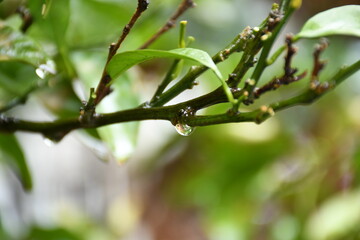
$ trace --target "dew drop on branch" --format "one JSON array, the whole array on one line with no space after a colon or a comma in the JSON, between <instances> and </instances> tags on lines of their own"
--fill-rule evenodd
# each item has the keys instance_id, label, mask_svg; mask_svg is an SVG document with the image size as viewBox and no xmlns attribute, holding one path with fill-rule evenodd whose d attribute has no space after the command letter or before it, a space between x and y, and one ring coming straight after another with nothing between
<instances>
[{"instance_id":1,"label":"dew drop on branch","mask_svg":"<svg viewBox=\"0 0 360 240\"><path fill-rule=\"evenodd\" d=\"M177 123L175 126L176 131L181 135L184 136L189 136L195 129L195 128L190 126L186 124L181 123Z\"/></svg>"},{"instance_id":2,"label":"dew drop on branch","mask_svg":"<svg viewBox=\"0 0 360 240\"><path fill-rule=\"evenodd\" d=\"M69 130L61 130L59 131L48 133L43 134L45 146L46 145L50 147L61 141L69 132Z\"/></svg>"},{"instance_id":3,"label":"dew drop on branch","mask_svg":"<svg viewBox=\"0 0 360 240\"><path fill-rule=\"evenodd\" d=\"M44 141L44 143L47 147L51 147L55 145L57 143L52 140L48 138L44 138L43 143Z\"/></svg>"},{"instance_id":4,"label":"dew drop on branch","mask_svg":"<svg viewBox=\"0 0 360 240\"><path fill-rule=\"evenodd\" d=\"M188 136L193 132L195 128L184 123L184 118L192 116L194 116L196 111L190 107L186 107L186 108L180 110L179 113L178 119L175 120L175 128L178 133L183 136Z\"/></svg>"}]
</instances>

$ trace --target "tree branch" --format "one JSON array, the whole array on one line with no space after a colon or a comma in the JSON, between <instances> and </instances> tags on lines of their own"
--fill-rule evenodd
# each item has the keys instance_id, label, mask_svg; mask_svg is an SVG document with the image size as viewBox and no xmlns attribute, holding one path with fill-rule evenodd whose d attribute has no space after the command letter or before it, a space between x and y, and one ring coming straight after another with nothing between
<instances>
[{"instance_id":1,"label":"tree branch","mask_svg":"<svg viewBox=\"0 0 360 240\"><path fill-rule=\"evenodd\" d=\"M245 89L250 93L249 98L244 102L248 104L251 103L254 97L253 91L255 88L262 74L267 66L267 59L271 49L276 39L280 32L287 22L290 16L291 16L295 9L289 6L291 1L284 0L281 3L280 7L273 6L272 14L269 19L269 23L271 24L271 22L276 23L275 25L269 25L271 31L268 32L271 34L263 35L267 37L262 37L262 40L265 42L258 62L256 66L254 71L251 76L251 81L246 84Z\"/></svg>"},{"instance_id":2,"label":"tree branch","mask_svg":"<svg viewBox=\"0 0 360 240\"><path fill-rule=\"evenodd\" d=\"M283 85L287 85L291 83L302 79L306 76L307 72L305 71L301 74L297 76L295 76L295 72L296 74L298 70L297 68L292 68L291 66L291 62L294 55L297 51L297 47L296 49L292 44L292 35L290 34L285 37L287 38L286 39L287 53L285 57L284 71L284 75L281 77L276 77L272 80L261 87L259 88L254 89L254 98L258 98L263 94L269 91L278 89L279 87Z\"/></svg>"},{"instance_id":3,"label":"tree branch","mask_svg":"<svg viewBox=\"0 0 360 240\"><path fill-rule=\"evenodd\" d=\"M194 66L190 68L188 73L179 80L176 84L166 91L158 98L149 103L151 107L157 107L161 106L165 104L187 89L191 89L194 85L196 78L209 69L205 66ZM224 61L232 54L236 52L240 52L244 51L245 47L247 46L248 38L243 37L248 31L247 27L243 32L237 35L230 44L228 44L225 48L221 50L212 57L213 62L216 64Z\"/></svg>"},{"instance_id":4,"label":"tree branch","mask_svg":"<svg viewBox=\"0 0 360 240\"><path fill-rule=\"evenodd\" d=\"M360 60L350 66L344 67L337 72L331 79L331 80L323 83L319 83L316 88L309 88L303 91L303 93L289 99L273 103L268 106L263 106L256 110L249 112L239 113L234 115L228 114L228 113L210 116L198 116L190 117L184 121L187 125L195 127L196 126L204 126L227 123L236 122L250 122L261 123L267 119L272 116L277 112L288 108L300 105L307 105L312 103L336 87L345 80L349 77L356 72L360 70Z\"/></svg>"},{"instance_id":5,"label":"tree branch","mask_svg":"<svg viewBox=\"0 0 360 240\"><path fill-rule=\"evenodd\" d=\"M149 2L148 0L138 0L138 5L136 10L129 22L123 29L122 33L117 42L110 45L107 60L103 71L102 76L96 90L96 96L94 100L94 105L96 105L106 96L111 92L110 84L112 79L106 70L106 67L110 61L116 53L120 47L122 43L128 35L132 28L143 12L147 9Z\"/></svg>"},{"instance_id":6,"label":"tree branch","mask_svg":"<svg viewBox=\"0 0 360 240\"><path fill-rule=\"evenodd\" d=\"M139 49L143 49L147 48L154 42L162 35L171 29L175 27L175 24L178 18L182 15L190 8L192 8L196 6L195 2L192 0L182 0L182 1L175 12L174 13L164 25L148 40L141 46L140 45Z\"/></svg>"},{"instance_id":7,"label":"tree branch","mask_svg":"<svg viewBox=\"0 0 360 240\"><path fill-rule=\"evenodd\" d=\"M33 22L33 18L29 10L24 6L19 6L16 10L16 11L20 16L22 19L22 24L20 28L23 33L25 33L32 24Z\"/></svg>"},{"instance_id":8,"label":"tree branch","mask_svg":"<svg viewBox=\"0 0 360 240\"><path fill-rule=\"evenodd\" d=\"M227 102L227 98L221 86L209 93L191 100L168 106L163 105L187 89L193 87L195 79L209 68L202 66L192 67L188 73L176 84L164 93L160 87L161 94L145 106L111 113L95 114L95 107L110 91L110 77L106 71L106 66L115 54L142 12L146 10L148 4L148 0L138 0L138 6L129 23L125 27L118 41L110 46L108 57L101 80L95 94L92 88L89 101L80 112L80 116L76 118L46 122L34 122L13 118L0 114L0 133L12 133L16 131L24 131L40 133L45 137L55 141L59 141L70 132L76 129L87 128L96 128L112 124L134 121L151 120L164 120L169 121L173 124L181 123L192 127L244 121L260 123L272 116L278 111L298 105L310 104L338 85L355 72L360 70L360 60L350 66L341 68L330 80L322 83L318 80L319 74L325 63L320 60L320 54L328 44L324 42L315 49L314 58L314 65L309 87L300 94L289 99L262 106L255 110L247 112L238 112L238 107L222 114L212 115L196 115L198 110L217 104ZM269 82L259 89L254 91L255 86L266 67L266 59L277 35L294 9L293 2L300 4L298 0L283 0L280 7L275 5L270 15L259 27L253 28L248 27L240 34L225 48L213 56L212 60L216 63L226 60L232 53L245 51L239 63L227 81L233 96L241 102L246 101L249 95L251 100L270 90L277 88L281 85L290 83L303 78L306 74L295 75L297 69L291 67L291 60L296 51L292 44L291 37L286 38L288 51L285 57L284 75ZM252 75L251 81L246 81L243 90L237 87L246 72L253 66L255 54L263 47L259 61ZM181 2L183 4L194 3L189 0ZM174 15L177 17L183 12L179 11ZM22 101L21 97L16 103ZM284 10L286 15L281 15Z\"/></svg>"},{"instance_id":9,"label":"tree branch","mask_svg":"<svg viewBox=\"0 0 360 240\"><path fill-rule=\"evenodd\" d=\"M68 133L73 130L81 128L95 128L111 124L134 121L149 120L167 120L175 124L180 118L182 122L190 126L203 126L234 122L252 122L261 123L278 111L298 105L310 104L341 83L351 75L360 70L360 60L350 66L341 68L328 82L320 83L314 88L309 88L299 95L289 99L271 104L268 106L263 106L256 110L249 112L234 114L230 112L223 114L207 116L199 116L195 115L183 116L182 113L185 108L190 108L195 114L197 110L216 104L227 101L226 97L221 88L217 89L213 92L194 99L174 105L162 107L144 108L137 108L105 114L98 114L88 121L82 121L78 118L63 120L58 120L51 122L36 122L28 121L7 117L0 115L0 132L5 133L11 133L17 131L37 132L54 141L59 141ZM239 89L232 89L235 97L240 97L243 92Z\"/></svg>"},{"instance_id":10,"label":"tree branch","mask_svg":"<svg viewBox=\"0 0 360 240\"><path fill-rule=\"evenodd\" d=\"M266 33L270 35L272 31L276 31L273 36L276 36L287 19L281 19L277 17L273 19L274 11L274 7L269 16L258 27L254 28L247 27L225 48L214 55L212 59L216 64L226 60L232 53L245 51L238 65L228 80L228 85L233 88L237 86L242 77L244 76L248 69L252 67L255 62L254 57L263 46L263 37ZM194 67L177 83L165 92L158 98L151 102L149 106L162 106L175 97L187 89L191 89L196 78L208 69L206 66L199 66L198 67Z\"/></svg>"}]
</instances>

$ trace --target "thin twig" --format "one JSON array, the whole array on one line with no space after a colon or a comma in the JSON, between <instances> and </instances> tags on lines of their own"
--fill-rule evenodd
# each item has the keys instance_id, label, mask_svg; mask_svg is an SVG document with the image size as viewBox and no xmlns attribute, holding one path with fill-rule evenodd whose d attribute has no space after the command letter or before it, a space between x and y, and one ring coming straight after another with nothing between
<instances>
[{"instance_id":1,"label":"thin twig","mask_svg":"<svg viewBox=\"0 0 360 240\"><path fill-rule=\"evenodd\" d=\"M20 28L23 33L25 33L30 26L31 26L33 22L33 18L29 10L23 6L21 6L17 8L16 11L20 16L21 17L23 22L22 23L21 28Z\"/></svg>"},{"instance_id":2,"label":"thin twig","mask_svg":"<svg viewBox=\"0 0 360 240\"><path fill-rule=\"evenodd\" d=\"M149 2L148 0L138 0L138 5L136 10L129 22L123 29L122 33L120 37L116 43L112 43L109 48L109 51L106 63L103 72L101 79L97 87L96 92L96 97L94 101L95 106L96 105L106 96L111 93L110 83L112 79L106 70L106 67L117 51L120 47L122 43L128 35L132 28L143 12L147 9Z\"/></svg>"},{"instance_id":3,"label":"thin twig","mask_svg":"<svg viewBox=\"0 0 360 240\"><path fill-rule=\"evenodd\" d=\"M178 75L182 68L183 62L183 60L179 59L175 59L172 64L165 77L158 87L149 103L151 104L153 102L158 98L159 98L164 91L171 82L176 79ZM178 47L181 48L185 48L186 46L185 39L186 33L186 29L187 21L181 21L180 24L179 40Z\"/></svg>"},{"instance_id":4,"label":"thin twig","mask_svg":"<svg viewBox=\"0 0 360 240\"><path fill-rule=\"evenodd\" d=\"M313 83L316 81L318 81L319 74L321 70L325 67L326 63L326 61L321 61L320 58L321 53L328 47L328 41L327 43L326 39L322 39L320 43L317 46L316 44L315 50L313 54L314 59L314 63L313 70L311 76L311 83Z\"/></svg>"},{"instance_id":5,"label":"thin twig","mask_svg":"<svg viewBox=\"0 0 360 240\"><path fill-rule=\"evenodd\" d=\"M285 57L284 71L284 75L280 77L276 77L272 80L266 84L261 87L254 90L254 98L258 98L265 93L274 90L278 89L281 85L286 85L304 78L306 76L307 72L305 71L301 74L295 77L295 73L299 70L296 68L292 68L291 66L291 62L294 55L297 51L297 47L296 49L292 44L292 35L288 34L286 38L287 53Z\"/></svg>"},{"instance_id":6,"label":"thin twig","mask_svg":"<svg viewBox=\"0 0 360 240\"><path fill-rule=\"evenodd\" d=\"M139 49L143 49L147 48L162 35L168 31L172 28L175 27L175 24L178 18L183 14L190 8L192 8L196 6L196 5L193 0L183 0L180 4L177 9L174 13L165 24L165 25L160 28L154 35L141 46L140 45Z\"/></svg>"},{"instance_id":7,"label":"thin twig","mask_svg":"<svg viewBox=\"0 0 360 240\"><path fill-rule=\"evenodd\" d=\"M158 87L153 96L151 100L150 99L150 103L154 102L158 98L159 98L162 93L163 93L166 88L174 78L173 76L174 72L178 66L180 60L176 59L172 64L169 70L163 80Z\"/></svg>"},{"instance_id":8,"label":"thin twig","mask_svg":"<svg viewBox=\"0 0 360 240\"><path fill-rule=\"evenodd\" d=\"M272 11L272 16L268 19L269 23L277 23L274 25L269 24L270 29L272 28L271 34L266 37L262 37L265 42L259 60L255 69L251 76L251 84L246 84L244 88L250 93L249 97L246 101L247 103L251 103L254 96L254 90L256 86L259 81L262 74L267 66L267 62L268 56L273 45L275 40L287 22L289 18L296 9L287 6L288 0L283 0L279 9L276 4Z\"/></svg>"}]
</instances>

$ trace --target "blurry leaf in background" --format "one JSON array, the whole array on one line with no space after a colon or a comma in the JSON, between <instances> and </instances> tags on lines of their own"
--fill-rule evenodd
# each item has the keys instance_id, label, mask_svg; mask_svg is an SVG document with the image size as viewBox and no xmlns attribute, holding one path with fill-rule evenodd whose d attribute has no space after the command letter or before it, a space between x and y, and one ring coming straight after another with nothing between
<instances>
[{"instance_id":1,"label":"blurry leaf in background","mask_svg":"<svg viewBox=\"0 0 360 240\"><path fill-rule=\"evenodd\" d=\"M108 209L106 217L109 228L118 236L125 236L135 229L139 223L140 217L141 215L140 210L140 206L137 205L137 202L127 196L117 196L111 203Z\"/></svg>"},{"instance_id":2,"label":"blurry leaf in background","mask_svg":"<svg viewBox=\"0 0 360 240\"><path fill-rule=\"evenodd\" d=\"M13 134L0 134L0 162L9 165L21 182L25 190L31 190L32 186L32 179L24 155L20 146L16 138Z\"/></svg>"},{"instance_id":3,"label":"blurry leaf in background","mask_svg":"<svg viewBox=\"0 0 360 240\"><path fill-rule=\"evenodd\" d=\"M174 172L170 173L171 181L167 179L168 185L167 190L171 192L178 200L186 199L196 205L201 206L212 212L221 211L236 203L238 198L243 195L243 201L250 192L247 188L252 186L252 180L262 168L268 166L292 146L292 141L289 141L288 137L277 134L271 135L271 138L261 139L260 137L244 141L243 137L235 134L230 134L220 126L213 126L206 129L198 129L197 135L192 138L188 148L181 157L179 165ZM223 133L220 137L219 132ZM273 126L270 123L268 127ZM239 196L235 199L232 197Z\"/></svg>"},{"instance_id":4,"label":"blurry leaf in background","mask_svg":"<svg viewBox=\"0 0 360 240\"><path fill-rule=\"evenodd\" d=\"M46 6L46 16L43 12L43 7L44 1L28 1L28 6L33 16L34 20L34 24L29 28L28 32L29 36L42 40L48 43L55 43L59 47L64 47L68 44L65 40L66 32L68 27L70 14L69 7L69 0L63 0L59 1L51 1L51 5ZM63 50L59 49L57 50L61 52Z\"/></svg>"},{"instance_id":5,"label":"blurry leaf in background","mask_svg":"<svg viewBox=\"0 0 360 240\"><path fill-rule=\"evenodd\" d=\"M320 13L314 16L307 21L299 33L294 37L295 39L302 38L316 38L334 35L344 35L351 36L360 37L360 5L349 5L330 9Z\"/></svg>"},{"instance_id":6,"label":"blurry leaf in background","mask_svg":"<svg viewBox=\"0 0 360 240\"><path fill-rule=\"evenodd\" d=\"M0 62L0 108L1 108L8 104L11 100L15 98L23 95L31 88L37 85L39 80L35 73L35 69L31 66L23 63L11 62Z\"/></svg>"},{"instance_id":7,"label":"blurry leaf in background","mask_svg":"<svg viewBox=\"0 0 360 240\"><path fill-rule=\"evenodd\" d=\"M34 40L20 32L19 30L16 30L8 26L1 26L0 22L0 61L18 61L30 64L37 68L42 64L45 64L49 60L47 55L40 46Z\"/></svg>"},{"instance_id":8,"label":"blurry leaf in background","mask_svg":"<svg viewBox=\"0 0 360 240\"><path fill-rule=\"evenodd\" d=\"M33 227L30 232L26 238L26 239L41 240L82 240L83 238L65 229L60 228L48 229L37 227Z\"/></svg>"},{"instance_id":9,"label":"blurry leaf in background","mask_svg":"<svg viewBox=\"0 0 360 240\"><path fill-rule=\"evenodd\" d=\"M99 128L98 131L101 138L107 145L111 151L113 156L118 163L122 163L128 160L131 156L135 149L138 129L139 123L126 123L124 124L119 124L113 125L106 127Z\"/></svg>"},{"instance_id":10,"label":"blurry leaf in background","mask_svg":"<svg viewBox=\"0 0 360 240\"><path fill-rule=\"evenodd\" d=\"M121 163L127 160L131 155L134 152L137 141L137 135L140 122L129 122L131 123L115 124L99 128L98 132L102 140L105 141L113 154L117 162ZM114 90L114 91L101 102L97 108L99 112L107 113L132 108L137 106L140 104L137 88L137 82L135 76L137 75L133 72L129 72L121 77L112 85Z\"/></svg>"},{"instance_id":11,"label":"blurry leaf in background","mask_svg":"<svg viewBox=\"0 0 360 240\"><path fill-rule=\"evenodd\" d=\"M70 236L74 238L60 238L63 239L70 240L75 239L98 240L102 239L107 240L114 240L116 239L113 233L107 229L107 227L102 220L100 224L92 218L86 213L82 211L76 206L70 202L62 202L58 211L57 219L58 223L59 230L65 231ZM44 240L51 239L53 238L44 238Z\"/></svg>"},{"instance_id":12,"label":"blurry leaf in background","mask_svg":"<svg viewBox=\"0 0 360 240\"><path fill-rule=\"evenodd\" d=\"M331 198L321 205L319 209L312 215L307 223L307 229L306 227L308 238L310 240L344 239L351 236L355 236L359 237L360 207L360 191L355 189L355 190L340 194L332 196ZM357 238L351 238L354 239L359 239Z\"/></svg>"},{"instance_id":13,"label":"blurry leaf in background","mask_svg":"<svg viewBox=\"0 0 360 240\"><path fill-rule=\"evenodd\" d=\"M106 144L112 154L104 154L103 148L101 145L101 151L96 151L101 154L97 157L107 157L112 155L119 163L128 159L135 149L139 122L132 122L131 123L115 124L99 128L96 130L100 137ZM81 51L73 53L72 58L80 78L75 84L76 85L75 90L80 99L87 99L91 88L96 87L101 75L102 70L106 56L106 51ZM128 73L124 74L116 81L112 85L114 91L108 96L98 105L97 110L100 113L108 113L135 107L139 105L137 78L135 71L129 71Z\"/></svg>"},{"instance_id":14,"label":"blurry leaf in background","mask_svg":"<svg viewBox=\"0 0 360 240\"><path fill-rule=\"evenodd\" d=\"M272 230L272 235L274 240L292 240L297 239L296 237L298 236L300 229L300 225L298 219L294 216L285 215L275 222L274 226Z\"/></svg>"},{"instance_id":15,"label":"blurry leaf in background","mask_svg":"<svg viewBox=\"0 0 360 240\"><path fill-rule=\"evenodd\" d=\"M27 34L41 42L44 47L54 59L56 65L64 76L68 80L75 76L72 65L69 59L69 45L66 39L66 35L69 23L70 13L69 0L64 0L60 1L46 1L45 6L43 1L29 1L28 4L29 9L32 14L34 21L27 32Z\"/></svg>"},{"instance_id":16,"label":"blurry leaf in background","mask_svg":"<svg viewBox=\"0 0 360 240\"><path fill-rule=\"evenodd\" d=\"M77 0L70 2L70 13L71 11L70 19L71 25L70 23L66 37L71 47L78 47L98 45L104 43L109 44L116 39L121 32L124 25L129 18L131 13L136 6L129 4L125 4L121 1L110 1L88 0Z\"/></svg>"},{"instance_id":17,"label":"blurry leaf in background","mask_svg":"<svg viewBox=\"0 0 360 240\"><path fill-rule=\"evenodd\" d=\"M250 234L256 227L254 220L262 203L270 194L260 186L254 186L253 182L262 170L272 166L283 154L293 147L293 141L286 135L271 129L259 132L256 128L252 128L243 134L235 134L231 131L240 131L245 128L237 127L237 123L223 126L214 126L203 128L199 128L195 135L180 142L171 144L163 151L164 155L171 154L175 157L159 172L155 171L152 177L158 180L157 176L161 176L161 181L157 180L153 183L158 185L157 191L161 190L161 193L156 192L156 197L149 196L152 200L163 197L170 206L177 211L189 209L193 212L199 211L206 229L209 239L230 239L252 239ZM264 128L276 128L277 123L264 124ZM181 146L186 148L179 153L173 155ZM245 134L254 135L262 135L264 136L244 137ZM268 183L272 185L272 179L265 179ZM148 206L154 209L155 202Z\"/></svg>"},{"instance_id":18,"label":"blurry leaf in background","mask_svg":"<svg viewBox=\"0 0 360 240\"><path fill-rule=\"evenodd\" d=\"M0 239L6 240L10 239L10 238L5 231L4 227L3 226L1 218L0 219Z\"/></svg>"},{"instance_id":19,"label":"blurry leaf in background","mask_svg":"<svg viewBox=\"0 0 360 240\"><path fill-rule=\"evenodd\" d=\"M17 25L11 23L18 20L15 18L11 18L4 22L0 22L0 97L0 109L6 105L13 99L17 97L22 97L32 90L38 87L46 81L41 82L36 76L37 74L39 78L48 80L48 76L51 74L55 74L55 63L50 59L48 55L38 42L31 37L25 35L19 30L18 30L6 25Z\"/></svg>"}]
</instances>

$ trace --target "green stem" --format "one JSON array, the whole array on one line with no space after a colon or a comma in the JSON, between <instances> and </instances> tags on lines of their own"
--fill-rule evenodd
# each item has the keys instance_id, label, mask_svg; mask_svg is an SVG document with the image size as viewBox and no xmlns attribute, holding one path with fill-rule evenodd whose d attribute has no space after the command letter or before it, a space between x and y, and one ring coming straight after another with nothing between
<instances>
[{"instance_id":1,"label":"green stem","mask_svg":"<svg viewBox=\"0 0 360 240\"><path fill-rule=\"evenodd\" d=\"M282 46L276 50L274 54L268 59L267 59L266 63L268 67L269 66L273 64L278 58L286 49L286 45L284 45Z\"/></svg>"},{"instance_id":2,"label":"green stem","mask_svg":"<svg viewBox=\"0 0 360 240\"><path fill-rule=\"evenodd\" d=\"M150 104L156 101L160 96L169 84L177 77L177 73L181 70L182 62L183 61L178 59L174 61L165 77L157 89L155 93L150 102ZM179 40L178 47L181 48L185 48L186 46L185 38L186 36L186 31L187 21L181 21L180 23Z\"/></svg>"},{"instance_id":3,"label":"green stem","mask_svg":"<svg viewBox=\"0 0 360 240\"><path fill-rule=\"evenodd\" d=\"M288 1L284 0L286 1L282 1L282 4L280 8L280 12L285 10L285 14L278 25L276 26L271 35L266 41L265 43L258 62L254 71L251 77L251 78L254 82L254 84L247 84L246 89L250 94L250 98L254 96L252 96L253 91L257 84L261 76L265 69L268 65L267 63L267 59L274 42L282 29L287 22L290 16L291 16L295 9L288 7L286 8L284 7L289 5Z\"/></svg>"},{"instance_id":4,"label":"green stem","mask_svg":"<svg viewBox=\"0 0 360 240\"><path fill-rule=\"evenodd\" d=\"M179 42L179 48L185 48L186 46L185 39L186 29L187 21L181 21L180 24Z\"/></svg>"},{"instance_id":5,"label":"green stem","mask_svg":"<svg viewBox=\"0 0 360 240\"><path fill-rule=\"evenodd\" d=\"M245 28L244 32L247 31L245 35L245 32L242 36L249 39L247 43L246 48L238 64L230 75L228 82L230 87L237 87L249 69L254 66L255 62L255 56L260 50L263 46L263 42L261 41L261 37L264 33L267 23L267 18L257 27L257 31L248 27L247 30Z\"/></svg>"},{"instance_id":6,"label":"green stem","mask_svg":"<svg viewBox=\"0 0 360 240\"><path fill-rule=\"evenodd\" d=\"M290 4L292 0L282 0L280 4L280 8L279 6L280 11L284 13L285 12L287 12L288 8L289 10Z\"/></svg>"},{"instance_id":7,"label":"green stem","mask_svg":"<svg viewBox=\"0 0 360 240\"><path fill-rule=\"evenodd\" d=\"M161 95L164 91L166 87L170 84L173 79L174 81L174 72L175 72L177 68L179 63L182 60L177 59L176 61L175 59L165 77L161 83L158 87L150 102L150 104L156 101Z\"/></svg>"}]
</instances>

